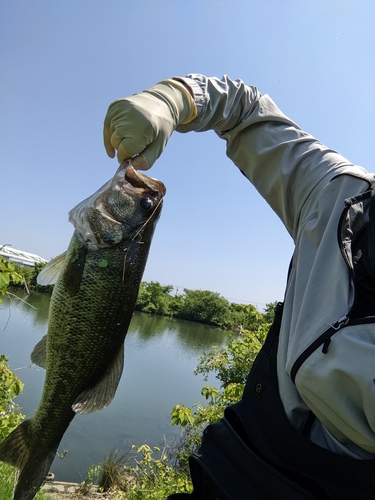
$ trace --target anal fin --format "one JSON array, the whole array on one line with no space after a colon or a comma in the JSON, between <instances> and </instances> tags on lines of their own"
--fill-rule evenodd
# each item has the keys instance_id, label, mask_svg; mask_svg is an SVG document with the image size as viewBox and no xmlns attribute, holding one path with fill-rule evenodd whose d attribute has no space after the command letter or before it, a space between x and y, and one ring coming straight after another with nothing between
<instances>
[{"instance_id":1,"label":"anal fin","mask_svg":"<svg viewBox=\"0 0 375 500\"><path fill-rule=\"evenodd\" d=\"M122 374L124 363L124 345L123 343L117 354L95 386L88 389L81 393L72 405L72 409L77 413L86 414L101 410L110 404L114 397Z\"/></svg>"}]
</instances>

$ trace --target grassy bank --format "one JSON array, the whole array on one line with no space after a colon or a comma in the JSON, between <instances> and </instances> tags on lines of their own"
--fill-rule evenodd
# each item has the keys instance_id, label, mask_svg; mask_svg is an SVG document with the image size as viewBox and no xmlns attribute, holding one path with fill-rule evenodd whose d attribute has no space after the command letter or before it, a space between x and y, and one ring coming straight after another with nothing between
<instances>
[{"instance_id":1,"label":"grassy bank","mask_svg":"<svg viewBox=\"0 0 375 500\"><path fill-rule=\"evenodd\" d=\"M15 472L14 468L4 463L0 462L0 500L12 500L12 495L14 486ZM46 494L42 492L37 492L39 493L35 496L35 500L50 500L50 497Z\"/></svg>"}]
</instances>

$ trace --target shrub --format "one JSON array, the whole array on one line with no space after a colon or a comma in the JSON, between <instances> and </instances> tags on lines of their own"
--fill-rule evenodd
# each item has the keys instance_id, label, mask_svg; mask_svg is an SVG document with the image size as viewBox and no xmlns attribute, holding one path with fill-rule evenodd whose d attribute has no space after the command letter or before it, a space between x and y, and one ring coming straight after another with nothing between
<instances>
[{"instance_id":1,"label":"shrub","mask_svg":"<svg viewBox=\"0 0 375 500\"><path fill-rule=\"evenodd\" d=\"M209 324L224 326L228 322L229 306L229 302L217 293L206 290L192 290L184 289L184 293L185 295L178 316L183 319Z\"/></svg>"},{"instance_id":2,"label":"shrub","mask_svg":"<svg viewBox=\"0 0 375 500\"><path fill-rule=\"evenodd\" d=\"M12 430L14 430L25 417L20 411L18 406L14 403L13 398L19 394L23 388L23 383L11 371L8 366L8 360L4 355L0 355L0 442L4 440Z\"/></svg>"},{"instance_id":3,"label":"shrub","mask_svg":"<svg viewBox=\"0 0 375 500\"><path fill-rule=\"evenodd\" d=\"M4 296L6 294L8 286L11 284L20 284L24 281L22 277L16 270L16 266L11 261L7 260L0 256L0 294ZM0 302L2 300L0 296Z\"/></svg>"},{"instance_id":4,"label":"shrub","mask_svg":"<svg viewBox=\"0 0 375 500\"><path fill-rule=\"evenodd\" d=\"M241 399L248 375L256 356L264 343L270 324L264 320L259 322L255 331L243 330L241 337L230 336L230 343L225 348L217 348L212 352L203 354L194 373L202 373L206 380L209 373L216 372L216 377L221 383L221 389L205 386L200 393L208 400L206 405L199 403L191 409L183 405L178 404L172 409L171 416L172 425L179 425L181 429L181 438L176 448L175 455L178 466L184 470L188 471L188 461L189 455L197 450L200 444L202 432L206 426L220 420L223 416L226 407L237 402Z\"/></svg>"}]
</instances>

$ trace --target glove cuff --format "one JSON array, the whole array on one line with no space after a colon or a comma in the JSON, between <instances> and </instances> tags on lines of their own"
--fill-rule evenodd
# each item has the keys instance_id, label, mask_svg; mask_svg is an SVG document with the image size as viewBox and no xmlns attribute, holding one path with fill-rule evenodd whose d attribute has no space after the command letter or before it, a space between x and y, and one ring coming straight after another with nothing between
<instances>
[{"instance_id":1,"label":"glove cuff","mask_svg":"<svg viewBox=\"0 0 375 500\"><path fill-rule=\"evenodd\" d=\"M168 105L172 114L175 123L175 127L180 124L186 124L192 121L197 115L197 108L193 98L187 88L183 84L175 80L169 79L167 80L163 80L153 87L144 91L150 93L163 99Z\"/></svg>"},{"instance_id":2,"label":"glove cuff","mask_svg":"<svg viewBox=\"0 0 375 500\"><path fill-rule=\"evenodd\" d=\"M186 124L190 122L196 118L197 114L197 108L193 97L189 91L183 83L175 79L169 79L164 81L171 85L172 85L178 89L182 92L185 103L185 108L188 112L187 116L178 124Z\"/></svg>"}]
</instances>

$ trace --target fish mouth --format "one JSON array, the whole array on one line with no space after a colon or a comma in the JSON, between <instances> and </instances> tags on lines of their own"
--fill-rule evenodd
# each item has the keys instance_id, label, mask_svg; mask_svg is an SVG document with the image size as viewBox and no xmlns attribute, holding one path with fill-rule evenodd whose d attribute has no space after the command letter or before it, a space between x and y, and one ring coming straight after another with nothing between
<instances>
[{"instance_id":1,"label":"fish mouth","mask_svg":"<svg viewBox=\"0 0 375 500\"><path fill-rule=\"evenodd\" d=\"M141 173L135 169L132 165L132 160L127 160L121 164L117 172L124 170L124 177L126 181L134 187L139 188L146 189L150 189L159 193L161 197L165 195L166 191L164 184L160 181L156 179L147 176Z\"/></svg>"},{"instance_id":2,"label":"fish mouth","mask_svg":"<svg viewBox=\"0 0 375 500\"><path fill-rule=\"evenodd\" d=\"M164 185L161 181L142 174L133 167L132 160L125 160L118 168L113 178L111 179L92 195L81 202L69 212L69 220L73 225L75 229L79 231L86 242L93 244L97 248L111 246L107 243L99 242L92 229L88 216L90 212L95 211L100 212L100 216L111 224L117 226L120 230L122 223L114 217L110 211L106 202L106 195L108 191L118 189L132 196L136 195L141 196L147 191L151 192L161 200L167 191Z\"/></svg>"}]
</instances>

